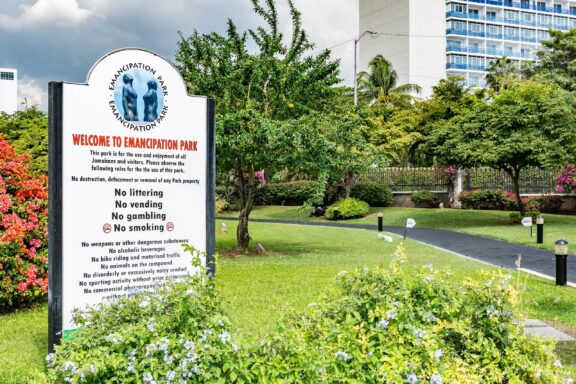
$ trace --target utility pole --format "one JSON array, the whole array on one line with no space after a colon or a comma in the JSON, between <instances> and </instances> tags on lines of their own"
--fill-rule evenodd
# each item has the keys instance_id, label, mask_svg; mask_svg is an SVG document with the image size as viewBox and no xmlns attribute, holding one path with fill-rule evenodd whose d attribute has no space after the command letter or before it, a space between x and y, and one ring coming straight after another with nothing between
<instances>
[{"instance_id":1,"label":"utility pole","mask_svg":"<svg viewBox=\"0 0 576 384\"><path fill-rule=\"evenodd\" d=\"M374 36L372 35L377 35L377 33L372 31L364 31L360 36L354 39L354 85L353 83L354 91L354 105L356 106L358 103L358 96L357 75L357 47L358 43L364 36L368 34Z\"/></svg>"}]
</instances>

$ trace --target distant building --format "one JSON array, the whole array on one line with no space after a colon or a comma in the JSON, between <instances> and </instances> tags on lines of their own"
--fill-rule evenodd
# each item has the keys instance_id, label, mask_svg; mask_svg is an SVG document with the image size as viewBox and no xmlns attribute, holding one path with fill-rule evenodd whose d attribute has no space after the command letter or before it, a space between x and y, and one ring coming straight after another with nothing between
<instances>
[{"instance_id":1,"label":"distant building","mask_svg":"<svg viewBox=\"0 0 576 384\"><path fill-rule=\"evenodd\" d=\"M0 68L0 112L5 112L10 114L14 113L17 109L17 70L13 69L4 68Z\"/></svg>"},{"instance_id":2,"label":"distant building","mask_svg":"<svg viewBox=\"0 0 576 384\"><path fill-rule=\"evenodd\" d=\"M399 76L399 84L414 83L422 85L424 98L431 94L431 87L441 79L452 76L460 76L467 85L485 86L486 70L492 61L504 55L512 59L519 68L523 62L534 60L536 51L541 47L540 41L549 39L548 28L565 31L576 26L576 0L360 0L360 34L367 30L379 33L377 38L364 37L360 43L360 69L367 69L369 60L380 53L392 63Z\"/></svg>"}]
</instances>

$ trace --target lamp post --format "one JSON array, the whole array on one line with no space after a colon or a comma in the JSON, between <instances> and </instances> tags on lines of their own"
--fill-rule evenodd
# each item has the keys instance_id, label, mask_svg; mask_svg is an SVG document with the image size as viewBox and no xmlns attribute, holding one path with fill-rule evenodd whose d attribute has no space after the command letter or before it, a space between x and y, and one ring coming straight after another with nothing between
<instances>
[{"instance_id":1,"label":"lamp post","mask_svg":"<svg viewBox=\"0 0 576 384\"><path fill-rule=\"evenodd\" d=\"M378 33L371 31L364 31L360 36L354 39L354 85L353 83L354 91L354 105L356 106L358 103L358 98L357 77L357 47L358 43L364 36L368 34L371 35L375 35Z\"/></svg>"},{"instance_id":2,"label":"lamp post","mask_svg":"<svg viewBox=\"0 0 576 384\"><path fill-rule=\"evenodd\" d=\"M536 219L537 229L537 244L542 244L543 242L544 219L545 218L541 215L538 215Z\"/></svg>"},{"instance_id":3,"label":"lamp post","mask_svg":"<svg viewBox=\"0 0 576 384\"><path fill-rule=\"evenodd\" d=\"M383 212L380 210L378 213L378 230L379 232L383 232Z\"/></svg>"},{"instance_id":4,"label":"lamp post","mask_svg":"<svg viewBox=\"0 0 576 384\"><path fill-rule=\"evenodd\" d=\"M567 283L567 265L568 247L568 243L565 239L561 239L555 242L555 247L556 269L556 285L565 286Z\"/></svg>"}]
</instances>

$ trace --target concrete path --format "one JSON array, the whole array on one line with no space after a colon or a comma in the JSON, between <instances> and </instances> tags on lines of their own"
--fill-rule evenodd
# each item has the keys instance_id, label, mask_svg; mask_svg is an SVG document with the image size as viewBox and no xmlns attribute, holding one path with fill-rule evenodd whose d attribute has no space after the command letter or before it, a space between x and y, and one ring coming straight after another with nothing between
<instances>
[{"instance_id":1,"label":"concrete path","mask_svg":"<svg viewBox=\"0 0 576 384\"><path fill-rule=\"evenodd\" d=\"M512 270L516 269L515 260L521 255L521 268L526 272L538 275L542 277L555 280L555 258L552 251L548 251L488 238L450 231L420 228L408 229L408 238L486 263ZM322 222L308 222L284 221L261 219L250 219L251 222L305 225L316 226L339 227L372 230L376 233L378 226L342 223ZM576 256L568 256L568 280L571 286L576 286ZM384 226L383 231L403 236L404 227ZM237 220L236 218L218 217L219 220Z\"/></svg>"}]
</instances>

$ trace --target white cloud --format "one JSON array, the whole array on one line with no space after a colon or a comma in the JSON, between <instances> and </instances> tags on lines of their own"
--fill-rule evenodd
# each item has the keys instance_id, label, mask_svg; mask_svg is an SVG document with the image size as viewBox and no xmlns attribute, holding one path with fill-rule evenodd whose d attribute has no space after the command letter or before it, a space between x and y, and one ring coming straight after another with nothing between
<instances>
[{"instance_id":1,"label":"white cloud","mask_svg":"<svg viewBox=\"0 0 576 384\"><path fill-rule=\"evenodd\" d=\"M24 77L18 79L18 109L22 110L27 107L38 106L40 109L45 110L47 109L47 95L46 90L39 86L34 80L29 78Z\"/></svg>"},{"instance_id":2,"label":"white cloud","mask_svg":"<svg viewBox=\"0 0 576 384\"><path fill-rule=\"evenodd\" d=\"M37 0L33 5L20 5L21 13L17 17L0 14L0 28L14 31L25 29L36 29L48 24L63 27L75 26L81 24L89 17L94 14L92 10L80 8L76 0Z\"/></svg>"}]
</instances>

